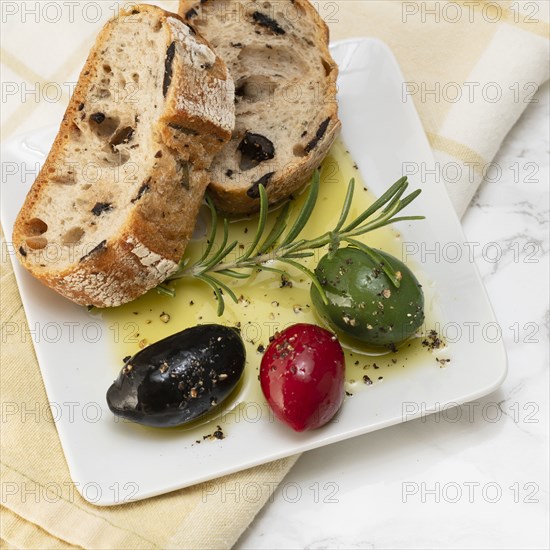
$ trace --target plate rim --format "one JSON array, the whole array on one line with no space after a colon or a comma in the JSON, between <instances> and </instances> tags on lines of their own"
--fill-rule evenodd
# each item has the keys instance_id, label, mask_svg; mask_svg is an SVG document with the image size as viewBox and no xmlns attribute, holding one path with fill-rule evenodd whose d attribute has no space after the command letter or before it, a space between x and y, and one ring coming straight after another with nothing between
<instances>
[{"instance_id":1,"label":"plate rim","mask_svg":"<svg viewBox=\"0 0 550 550\"><path fill-rule=\"evenodd\" d=\"M266 459L261 456L225 469L222 473L206 474L196 478L190 483L175 484L169 488L164 487L140 493L138 497L126 502L133 502L174 491L279 459L337 442L408 421L437 411L429 408L411 415L404 419L395 417L337 434L333 434L321 439L304 444L299 450L283 451L275 452ZM454 401L447 401L437 405L443 405L450 403L458 405L485 396L500 387L506 377L508 370L508 360L505 344L501 339L498 346L498 358L494 358L501 366L499 376L485 386ZM387 44L378 39L357 37L333 42L330 48L339 48L353 46L363 43L374 45L383 52L399 79L403 82L403 74L393 53ZM483 306L487 311L492 320L496 322L496 316L476 264L472 263L473 274L477 285L481 289L484 301ZM78 475L79 466L72 453L65 446L56 422L56 427L71 478L75 481L82 477ZM54 131L58 126L53 124L33 131L16 135L2 144L3 157L6 149L20 141L24 137L32 136L49 131ZM22 297L27 292L21 292L21 277L24 272L14 254L10 254L10 258L25 311L25 316L28 322L27 307L28 296ZM433 153L416 108L412 102L408 102L407 108L422 132L424 143L433 159ZM453 214L453 221L462 242L467 241L459 219L448 195L445 191L447 206ZM107 506L125 504L108 499L97 501L91 501L81 491L81 485L77 484L76 488L83 498L97 506ZM42 356L39 345L33 340L33 345L37 358ZM38 360L41 377L45 378L42 362ZM5 230L5 223L2 219L2 225Z\"/></svg>"}]
</instances>

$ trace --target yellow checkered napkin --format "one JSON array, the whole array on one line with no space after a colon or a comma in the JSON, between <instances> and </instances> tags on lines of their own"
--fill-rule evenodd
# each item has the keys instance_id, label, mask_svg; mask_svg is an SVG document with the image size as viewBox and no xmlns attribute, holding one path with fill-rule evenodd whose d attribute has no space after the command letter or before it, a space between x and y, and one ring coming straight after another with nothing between
<instances>
[{"instance_id":1,"label":"yellow checkered napkin","mask_svg":"<svg viewBox=\"0 0 550 550\"><path fill-rule=\"evenodd\" d=\"M470 0L465 2L322 0L315 3L335 39L357 36L375 36L390 45L405 75L403 100L415 102L439 165L435 167L418 167L417 179L422 177L421 170L441 169L458 213L462 215L505 136L529 103L536 88L548 79L548 2ZM20 412L47 409L46 398L30 339L22 343L20 336L2 337L1 403L18 404L19 412L1 419L1 548L230 548L270 496L270 488L279 483L295 461L294 457L223 478L228 490L252 483L265 489L258 499L222 502L222 498L204 498L204 484L148 500L110 508L98 508L85 502L73 489L54 424ZM102 23L117 12L115 0L70 2L47 2L2 0L2 139L60 121L78 72ZM2 325L9 320L26 330L26 323L11 267L3 257L1 307ZM168 9L177 12L177 2L157 2Z\"/></svg>"}]
</instances>

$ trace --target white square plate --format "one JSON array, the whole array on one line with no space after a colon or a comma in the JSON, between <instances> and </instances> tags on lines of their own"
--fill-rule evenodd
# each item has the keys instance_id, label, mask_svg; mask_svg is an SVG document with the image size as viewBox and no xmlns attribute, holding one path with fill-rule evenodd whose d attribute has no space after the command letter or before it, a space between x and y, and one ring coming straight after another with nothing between
<instances>
[{"instance_id":1,"label":"white square plate","mask_svg":"<svg viewBox=\"0 0 550 550\"><path fill-rule=\"evenodd\" d=\"M105 392L114 379L108 328L85 311L38 283L14 259L14 268L30 328L35 331L34 344L50 403L72 478L84 498L98 505L110 505L160 494L280 458L396 424L450 403L462 403L489 393L501 384L506 374L506 356L502 341L462 337L452 344L452 368L437 369L434 376L433 356L426 354L427 368L415 368L409 373L349 398L336 421L314 432L298 434L264 418L259 421L234 424L229 438L193 446L176 430L137 430L127 423L115 421L105 402ZM431 150L412 102L402 102L403 77L391 52L382 42L368 39L354 39L334 44L331 50L340 68L339 98L344 140L370 189L378 195L402 175L404 162L434 167ZM496 321L475 267L464 253L459 261L452 263L427 255L423 267L430 279L437 282L437 295L443 318L465 332L468 322L488 327ZM32 173L43 161L57 130L52 128L7 142L2 151L3 167L20 167L2 183L2 213L5 235L11 235L14 219L34 178ZM442 184L424 180L424 192L415 203L415 213L427 215L425 222L399 226L408 242L424 243L429 251L439 243L464 243L460 224ZM423 405L404 417L403 404L408 401ZM70 331L71 322L78 330Z\"/></svg>"}]
</instances>

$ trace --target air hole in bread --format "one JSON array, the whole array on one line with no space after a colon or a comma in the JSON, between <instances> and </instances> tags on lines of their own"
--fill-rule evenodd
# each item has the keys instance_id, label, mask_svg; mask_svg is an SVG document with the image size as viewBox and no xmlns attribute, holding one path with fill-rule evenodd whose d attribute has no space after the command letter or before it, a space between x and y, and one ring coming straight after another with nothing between
<instances>
[{"instance_id":1,"label":"air hole in bread","mask_svg":"<svg viewBox=\"0 0 550 550\"><path fill-rule=\"evenodd\" d=\"M26 222L25 227L25 234L30 237L42 235L44 233L48 230L48 226L42 219L38 218L32 218Z\"/></svg>"},{"instance_id":2,"label":"air hole in bread","mask_svg":"<svg viewBox=\"0 0 550 550\"><path fill-rule=\"evenodd\" d=\"M51 178L51 181L60 185L74 185L76 182L76 176L74 172L59 172Z\"/></svg>"},{"instance_id":3,"label":"air hole in bread","mask_svg":"<svg viewBox=\"0 0 550 550\"><path fill-rule=\"evenodd\" d=\"M190 190L190 170L189 163L183 160L177 160L177 168L178 178L180 179L180 183L186 190Z\"/></svg>"},{"instance_id":4,"label":"air hole in bread","mask_svg":"<svg viewBox=\"0 0 550 550\"><path fill-rule=\"evenodd\" d=\"M57 183L61 185L74 185L76 182L76 173L71 166L67 166L63 164L57 168L52 167L48 170L52 182Z\"/></svg>"},{"instance_id":5,"label":"air hole in bread","mask_svg":"<svg viewBox=\"0 0 550 550\"><path fill-rule=\"evenodd\" d=\"M30 237L25 240L28 247L34 250L38 250L43 249L47 246L48 242L48 240L44 237Z\"/></svg>"},{"instance_id":6,"label":"air hole in bread","mask_svg":"<svg viewBox=\"0 0 550 550\"><path fill-rule=\"evenodd\" d=\"M132 76L132 78L135 83L139 83L139 74L137 73L133 73Z\"/></svg>"},{"instance_id":7,"label":"air hole in bread","mask_svg":"<svg viewBox=\"0 0 550 550\"><path fill-rule=\"evenodd\" d=\"M333 69L332 65L328 62L325 58L321 57L321 61L322 65L325 70L326 77L327 75L328 77L331 73Z\"/></svg>"},{"instance_id":8,"label":"air hole in bread","mask_svg":"<svg viewBox=\"0 0 550 550\"><path fill-rule=\"evenodd\" d=\"M294 156L299 157L303 157L307 155L306 151L304 146L300 144L295 144L293 148L293 152Z\"/></svg>"},{"instance_id":9,"label":"air hole in bread","mask_svg":"<svg viewBox=\"0 0 550 550\"><path fill-rule=\"evenodd\" d=\"M77 244L82 238L85 232L81 227L73 227L65 233L62 239L63 244L66 245L73 244Z\"/></svg>"},{"instance_id":10,"label":"air hole in bread","mask_svg":"<svg viewBox=\"0 0 550 550\"><path fill-rule=\"evenodd\" d=\"M110 145L115 149L120 145L129 143L132 139L134 134L134 128L129 126L120 129L116 131L116 132L110 140Z\"/></svg>"},{"instance_id":11,"label":"air hole in bread","mask_svg":"<svg viewBox=\"0 0 550 550\"><path fill-rule=\"evenodd\" d=\"M72 185L76 183L76 176L75 172L71 170L63 171L63 167L57 169L50 169L49 172L51 175L51 181L58 184L63 185Z\"/></svg>"},{"instance_id":12,"label":"air hole in bread","mask_svg":"<svg viewBox=\"0 0 550 550\"><path fill-rule=\"evenodd\" d=\"M104 88L100 88L97 93L97 97L100 99L105 99L110 97L111 96L111 92L108 89Z\"/></svg>"},{"instance_id":13,"label":"air hole in bread","mask_svg":"<svg viewBox=\"0 0 550 550\"><path fill-rule=\"evenodd\" d=\"M91 115L89 119L89 125L94 134L101 139L106 139L111 138L116 131L120 123L120 119L117 117L110 117L100 112L98 112Z\"/></svg>"},{"instance_id":14,"label":"air hole in bread","mask_svg":"<svg viewBox=\"0 0 550 550\"><path fill-rule=\"evenodd\" d=\"M238 58L239 65L243 67L261 67L264 75L276 76L280 78L283 74L286 81L295 78L301 78L311 70L304 59L301 59L290 47L277 46L273 45L266 54L266 46L250 45L242 48L239 53Z\"/></svg>"},{"instance_id":15,"label":"air hole in bread","mask_svg":"<svg viewBox=\"0 0 550 550\"><path fill-rule=\"evenodd\" d=\"M126 150L122 149L118 149L113 148L111 144L109 143L104 146L102 150L104 154L101 158L106 164L113 166L121 166L127 162L130 158L130 153Z\"/></svg>"},{"instance_id":16,"label":"air hole in bread","mask_svg":"<svg viewBox=\"0 0 550 550\"><path fill-rule=\"evenodd\" d=\"M111 66L108 64L103 64L103 68L104 72L109 73L113 72L112 71Z\"/></svg>"},{"instance_id":17,"label":"air hole in bread","mask_svg":"<svg viewBox=\"0 0 550 550\"><path fill-rule=\"evenodd\" d=\"M271 78L263 75L252 75L239 80L236 84L235 95L251 103L255 103L259 101L264 101L268 102L272 101L277 85Z\"/></svg>"}]
</instances>

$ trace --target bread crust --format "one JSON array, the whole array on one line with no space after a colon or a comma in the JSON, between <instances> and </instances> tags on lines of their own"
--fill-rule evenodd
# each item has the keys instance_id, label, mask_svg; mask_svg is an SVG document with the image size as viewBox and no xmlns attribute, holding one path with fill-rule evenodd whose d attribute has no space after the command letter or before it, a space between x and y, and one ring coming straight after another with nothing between
<instances>
[{"instance_id":1,"label":"bread crust","mask_svg":"<svg viewBox=\"0 0 550 550\"><path fill-rule=\"evenodd\" d=\"M323 121L329 121L323 135L313 149L303 157L297 157L289 164L276 170L266 187L270 205L281 203L299 192L303 186L310 182L314 172L328 153L341 128L341 123L338 117L338 105L336 100L338 68L329 52L329 31L328 27L309 0L271 0L272 4L288 2L296 9L301 10L308 25L315 26L315 46L326 63L326 79L324 83L324 97L328 99L319 108L312 103L311 107L314 117L321 125ZM259 198L251 198L248 193L250 187L229 185L211 170L211 181L208 191L218 209L231 214L248 214L259 210ZM200 19L200 12L227 0L180 0L179 14L183 17L193 9ZM223 57L221 49L214 44L214 49ZM235 141L235 137L226 147L234 147ZM234 37L236 41L242 40L242 37ZM241 0L229 0L231 4ZM251 2L247 0L246 4L247 8ZM193 25L193 17L188 22ZM199 28L204 33L204 27Z\"/></svg>"},{"instance_id":2,"label":"bread crust","mask_svg":"<svg viewBox=\"0 0 550 550\"><path fill-rule=\"evenodd\" d=\"M13 232L13 240L21 264L40 281L76 303L101 307L117 306L133 300L159 284L175 271L191 236L208 181L206 170L214 154L229 140L234 123L233 83L225 65L212 51L205 40L194 34L180 17L153 6L139 5L120 13L119 18L131 17L137 13L146 13L158 18L161 24L169 27L172 41L177 44L170 83L166 94L163 115L152 130L159 153L120 231L103 242L90 243L90 252L61 270L55 262L47 262L45 250L34 250L29 247L29 226L48 186L55 185L50 174L54 172L75 131L79 107L85 102L98 67L101 63L101 51L119 19L111 19L100 33L83 68L51 150L18 215ZM185 48L205 48L214 61L208 68L184 66L182 55L194 56ZM187 163L190 168L185 188L180 184L181 174L177 173L175 160ZM177 126L193 130L193 135L178 133Z\"/></svg>"}]
</instances>

